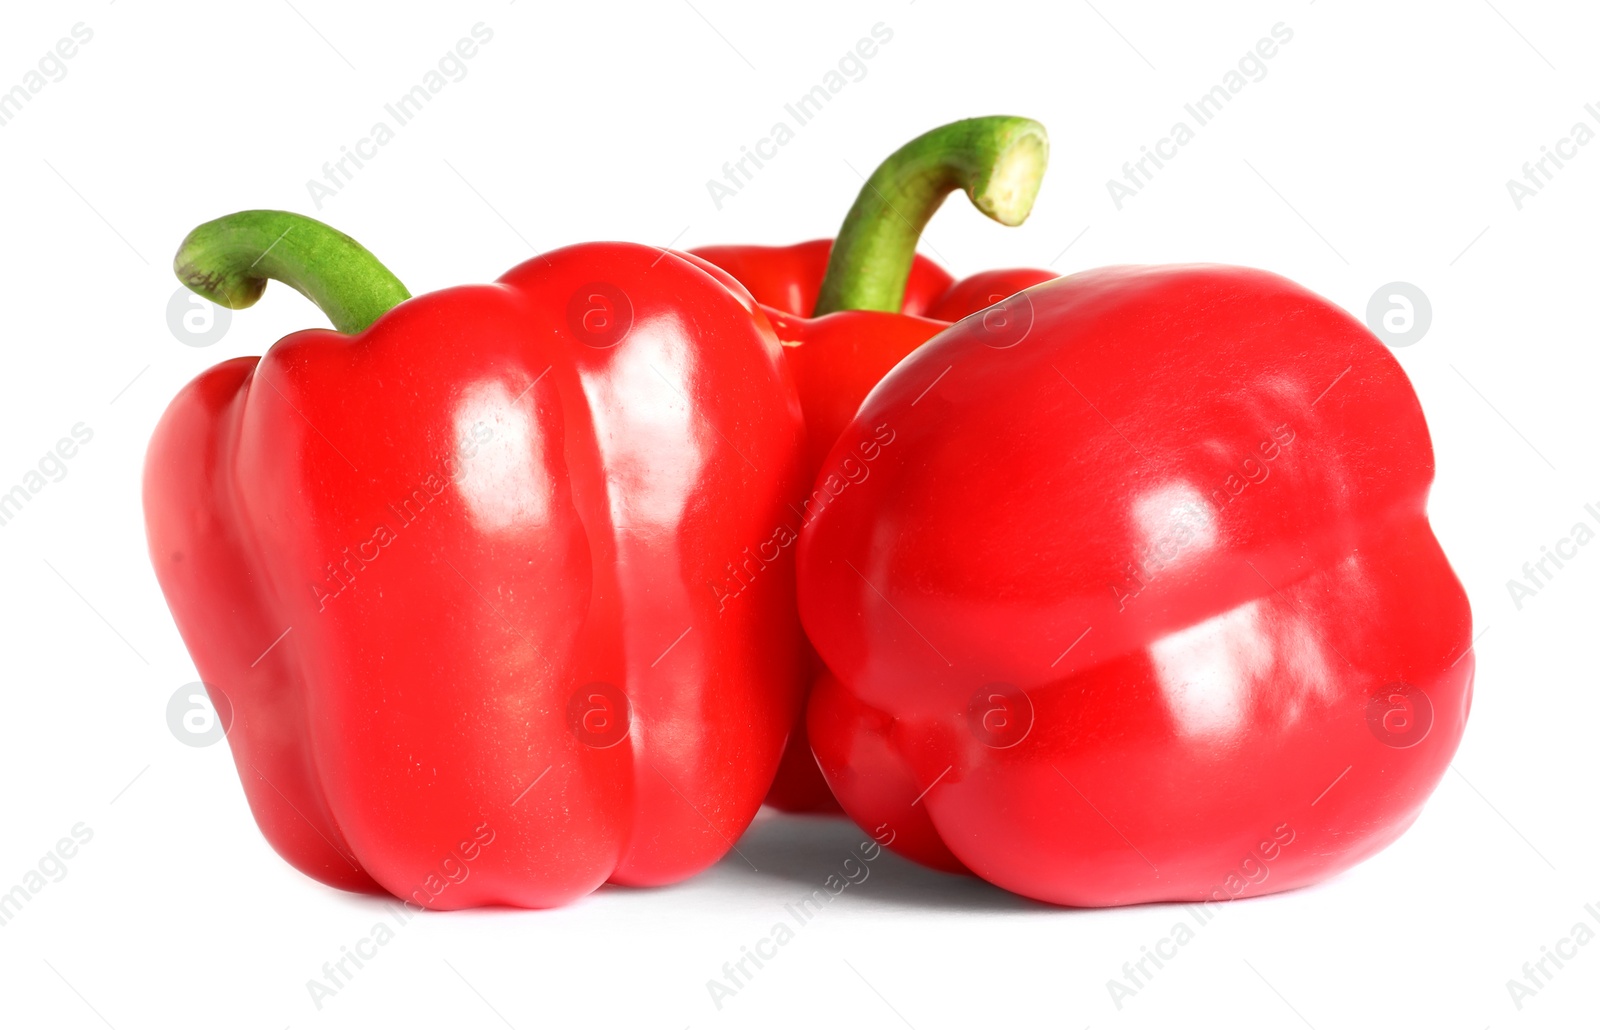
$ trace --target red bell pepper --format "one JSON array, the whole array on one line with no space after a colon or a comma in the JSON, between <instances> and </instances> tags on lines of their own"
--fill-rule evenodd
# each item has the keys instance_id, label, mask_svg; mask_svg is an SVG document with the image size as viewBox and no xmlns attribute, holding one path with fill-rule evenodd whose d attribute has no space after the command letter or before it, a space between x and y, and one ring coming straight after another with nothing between
<instances>
[{"instance_id":1,"label":"red bell pepper","mask_svg":"<svg viewBox=\"0 0 1600 1030\"><path fill-rule=\"evenodd\" d=\"M1389 845L1414 821L1454 755L1469 711L1474 666L1469 603L1427 522L1425 507L1435 465L1419 401L1394 356L1349 314L1291 282L1258 270L1200 265L1108 268L1035 286L955 325L918 349L876 387L830 453L830 466L875 450L872 473L819 512L802 533L797 569L803 624L829 670L809 697L808 733L822 771L849 815L907 857L1052 903L1081 906L1234 898L1293 888L1331 876Z\"/></svg>"},{"instance_id":2,"label":"red bell pepper","mask_svg":"<svg viewBox=\"0 0 1600 1030\"><path fill-rule=\"evenodd\" d=\"M721 612L704 584L783 516L801 489L802 421L791 376L767 319L727 273L688 255L625 243L576 245L530 260L491 285L460 286L415 298L355 241L307 218L249 211L200 226L185 242L175 263L181 279L214 303L248 307L271 277L291 284L319 304L338 329L293 333L258 358L232 359L201 375L172 402L149 446L144 492L151 558L181 633L218 706L233 711L228 737L253 813L270 843L299 870L339 888L387 892L432 908L558 905L608 883L669 884L707 867L728 850L761 805L801 699L791 567L774 569L749 586L739 606Z\"/></svg>"},{"instance_id":3,"label":"red bell pepper","mask_svg":"<svg viewBox=\"0 0 1600 1030\"><path fill-rule=\"evenodd\" d=\"M964 120L936 128L895 151L868 179L846 219L838 243L824 238L788 246L708 246L691 251L733 275L765 306L795 374L806 422L808 479L816 479L832 446L868 392L895 364L949 324L1025 288L1056 277L1053 271L1025 268L986 271L959 281L914 249L924 227L951 191L964 190L978 209L1004 225L1018 225L1028 216L1047 162L1048 146L1044 128L1029 119L998 116ZM840 811L812 757L801 712L766 803L793 812ZM814 494L794 512L796 533L827 494ZM736 568L718 592L731 600L750 569ZM808 681L822 674L823 667L808 646L804 649ZM853 227L875 226L869 234Z\"/></svg>"}]
</instances>

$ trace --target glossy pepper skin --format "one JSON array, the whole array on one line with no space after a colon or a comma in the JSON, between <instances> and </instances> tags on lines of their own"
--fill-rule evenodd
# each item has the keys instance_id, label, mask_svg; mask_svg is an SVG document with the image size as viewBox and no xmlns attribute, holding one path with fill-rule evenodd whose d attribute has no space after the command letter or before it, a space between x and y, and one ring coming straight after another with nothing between
<instances>
[{"instance_id":1,"label":"glossy pepper skin","mask_svg":"<svg viewBox=\"0 0 1600 1030\"><path fill-rule=\"evenodd\" d=\"M1469 603L1427 523L1425 505L1435 466L1418 398L1392 355L1358 322L1323 299L1271 273L1224 266L1105 268L1034 287L945 331L895 368L870 395L828 460L838 461L876 440L872 472L806 526L798 554L801 619L831 673L812 689L807 728L820 765L847 812L867 829L893 828L895 850L935 868L973 873L1018 894L1073 907L1232 898L1289 889L1326 878L1389 845L1413 822L1453 757L1468 717L1474 668Z\"/></svg>"},{"instance_id":2,"label":"glossy pepper skin","mask_svg":"<svg viewBox=\"0 0 1600 1030\"><path fill-rule=\"evenodd\" d=\"M767 311L795 377L805 418L807 482L817 480L830 450L868 392L903 358L950 323L1057 275L1053 272L1025 267L985 271L958 281L936 263L911 249L922 226L951 190L965 188L982 208L980 176L1004 164L1017 148L1043 140L1043 128L1024 119L991 116L943 126L916 139L887 159L864 188L851 217L859 221L862 207L880 204L885 195L893 196L894 224L903 228L909 218L916 228L901 242L906 270L898 299L893 290L845 297L848 308L814 316L829 273L836 241L824 238L787 246L733 245L696 248L692 253L717 265L743 284ZM801 711L766 803L789 812L836 812L840 811L812 756ZM1006 225L1025 219L1045 159L1040 155L1027 195L1004 212L985 211ZM826 498L814 492L798 504L791 523L797 532ZM801 657L808 683L826 671L809 646ZM853 280L856 270L847 265L832 274L835 282ZM736 588L743 576L730 576L726 588ZM931 166L946 174L942 181L930 173ZM875 303L892 311L856 307Z\"/></svg>"},{"instance_id":3,"label":"glossy pepper skin","mask_svg":"<svg viewBox=\"0 0 1600 1030\"><path fill-rule=\"evenodd\" d=\"M1056 277L1054 272L1032 269L992 270L957 281L932 261L918 254L908 285L903 314L852 310L811 318L801 315L815 302L833 240L817 240L787 247L731 246L698 248L691 252L722 267L747 287L767 311L794 374L806 423L806 469L814 481L833 445L866 394L899 361L952 322L1031 285ZM801 711L766 802L777 809L792 812L840 812L812 756ZM807 645L803 658L808 683L825 671ZM802 525L812 506L806 505L796 515L796 525Z\"/></svg>"},{"instance_id":4,"label":"glossy pepper skin","mask_svg":"<svg viewBox=\"0 0 1600 1030\"><path fill-rule=\"evenodd\" d=\"M922 254L916 254L898 313L849 309L812 317L834 240L821 239L788 246L709 246L689 251L734 276L764 308L778 335L796 379L806 423L808 470L815 474L864 397L895 364L948 325L1028 287L1058 277L1056 272L1031 268L987 270L959 280Z\"/></svg>"},{"instance_id":5,"label":"glossy pepper skin","mask_svg":"<svg viewBox=\"0 0 1600 1030\"><path fill-rule=\"evenodd\" d=\"M144 491L151 560L200 675L234 712L228 736L253 813L272 846L306 874L343 889L384 891L432 908L561 905L607 882L641 886L678 882L722 857L760 807L800 700L792 574L775 568L721 613L704 583L748 542L763 537L800 489L802 424L792 381L769 323L734 280L697 258L630 244L583 244L531 259L491 285L460 286L404 301L358 333L311 330L290 335L259 358L232 359L201 375L174 400L149 446ZM185 281L208 284L205 272L188 268ZM298 222L290 242L315 235Z\"/></svg>"}]
</instances>

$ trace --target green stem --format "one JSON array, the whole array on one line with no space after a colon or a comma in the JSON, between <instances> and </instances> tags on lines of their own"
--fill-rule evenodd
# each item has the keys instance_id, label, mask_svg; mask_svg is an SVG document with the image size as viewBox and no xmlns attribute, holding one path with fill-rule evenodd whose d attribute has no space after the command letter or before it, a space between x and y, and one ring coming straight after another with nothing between
<instances>
[{"instance_id":1,"label":"green stem","mask_svg":"<svg viewBox=\"0 0 1600 1030\"><path fill-rule=\"evenodd\" d=\"M993 116L963 120L942 126L912 140L884 161L863 187L839 231L813 315L845 310L899 311L921 232L950 192L963 188L980 211L1001 224L1015 226L1027 219L1048 159L1048 140L1042 125L1021 117Z\"/></svg>"},{"instance_id":2,"label":"green stem","mask_svg":"<svg viewBox=\"0 0 1600 1030\"><path fill-rule=\"evenodd\" d=\"M268 279L284 282L308 298L328 316L337 330L346 334L361 332L386 311L411 296L399 280L359 243L325 224L305 216L280 211L256 210L238 212L200 225L184 239L173 262L178 279L196 293L217 304L233 309L248 308L260 298Z\"/></svg>"}]
</instances>

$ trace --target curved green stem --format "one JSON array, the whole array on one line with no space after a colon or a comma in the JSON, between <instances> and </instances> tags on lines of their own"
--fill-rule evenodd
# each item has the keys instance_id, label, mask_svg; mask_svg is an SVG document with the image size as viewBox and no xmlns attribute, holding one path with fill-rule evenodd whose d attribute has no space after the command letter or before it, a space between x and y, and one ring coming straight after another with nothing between
<instances>
[{"instance_id":1,"label":"curved green stem","mask_svg":"<svg viewBox=\"0 0 1600 1030\"><path fill-rule=\"evenodd\" d=\"M813 315L843 310L899 311L921 232L949 193L962 188L980 211L1004 225L1019 225L1029 214L1047 163L1049 143L1043 126L1029 119L1002 115L963 120L942 126L912 140L885 160L865 183L839 231Z\"/></svg>"},{"instance_id":2,"label":"curved green stem","mask_svg":"<svg viewBox=\"0 0 1600 1030\"><path fill-rule=\"evenodd\" d=\"M255 210L238 212L200 225L185 237L173 262L177 277L194 292L217 304L233 309L247 308L259 299L269 278L293 287L319 307L341 333L357 333L368 327L383 313L411 296L399 280L359 243L327 225L309 217L281 211Z\"/></svg>"}]
</instances>

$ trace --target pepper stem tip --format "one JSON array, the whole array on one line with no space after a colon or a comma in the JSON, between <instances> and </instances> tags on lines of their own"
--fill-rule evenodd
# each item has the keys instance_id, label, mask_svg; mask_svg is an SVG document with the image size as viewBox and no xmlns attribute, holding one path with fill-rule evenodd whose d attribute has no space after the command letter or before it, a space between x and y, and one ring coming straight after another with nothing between
<instances>
[{"instance_id":1,"label":"pepper stem tip","mask_svg":"<svg viewBox=\"0 0 1600 1030\"><path fill-rule=\"evenodd\" d=\"M962 120L935 128L909 142L885 159L863 185L835 240L813 312L815 316L843 310L900 311L920 234L949 193L962 189L981 213L1006 226L1020 225L1031 212L1048 159L1048 138L1043 126L1034 120L1012 116L990 116Z\"/></svg>"},{"instance_id":2,"label":"pepper stem tip","mask_svg":"<svg viewBox=\"0 0 1600 1030\"><path fill-rule=\"evenodd\" d=\"M973 204L987 216L1006 226L1017 226L1023 223L1031 212L1048 160L1048 140L1042 125L1030 120L1019 119L1020 124L1013 140L1003 148L994 163L974 184L970 197Z\"/></svg>"},{"instance_id":3,"label":"pepper stem tip","mask_svg":"<svg viewBox=\"0 0 1600 1030\"><path fill-rule=\"evenodd\" d=\"M202 224L185 236L172 265L180 282L212 303L235 310L250 307L261 297L269 278L288 284L316 304L342 333L359 333L389 309L411 296L401 283L378 259L352 238L315 219L284 211L255 210L238 212Z\"/></svg>"}]
</instances>

